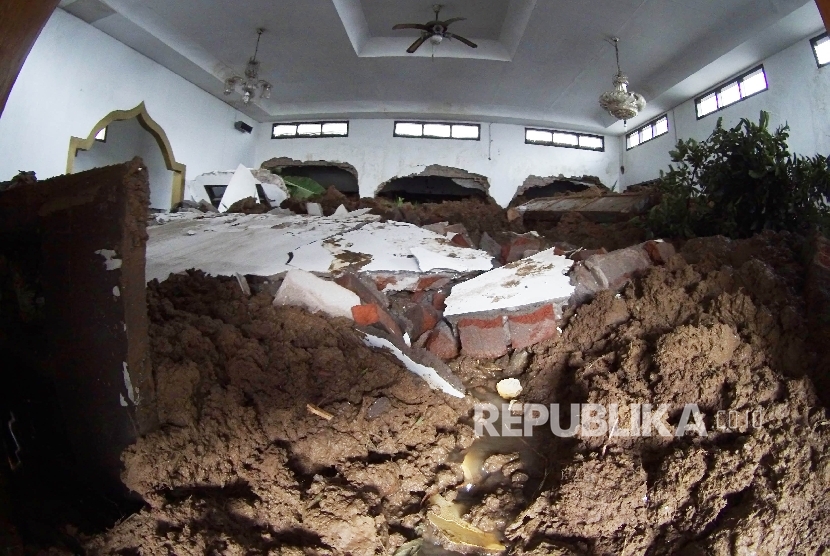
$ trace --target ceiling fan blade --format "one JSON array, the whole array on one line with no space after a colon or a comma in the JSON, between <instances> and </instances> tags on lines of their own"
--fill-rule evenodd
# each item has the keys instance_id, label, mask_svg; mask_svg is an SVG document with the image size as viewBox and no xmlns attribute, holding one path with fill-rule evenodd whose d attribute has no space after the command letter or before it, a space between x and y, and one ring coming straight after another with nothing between
<instances>
[{"instance_id":1,"label":"ceiling fan blade","mask_svg":"<svg viewBox=\"0 0 830 556\"><path fill-rule=\"evenodd\" d=\"M423 35L414 42L412 44L407 50L408 53L413 53L428 39L430 35Z\"/></svg>"},{"instance_id":2,"label":"ceiling fan blade","mask_svg":"<svg viewBox=\"0 0 830 556\"><path fill-rule=\"evenodd\" d=\"M456 39L465 44L473 48L477 48L478 45L467 39L461 36L451 33L446 33L446 35L444 36L451 38Z\"/></svg>"},{"instance_id":3,"label":"ceiling fan blade","mask_svg":"<svg viewBox=\"0 0 830 556\"><path fill-rule=\"evenodd\" d=\"M445 21L441 22L441 23L445 28L451 24L452 23L465 20L467 19L463 17L454 17L456 18L451 18Z\"/></svg>"},{"instance_id":4,"label":"ceiling fan blade","mask_svg":"<svg viewBox=\"0 0 830 556\"><path fill-rule=\"evenodd\" d=\"M423 24L405 23L397 24L393 26L392 30L409 29L416 29L424 31L429 31L431 28Z\"/></svg>"}]
</instances>

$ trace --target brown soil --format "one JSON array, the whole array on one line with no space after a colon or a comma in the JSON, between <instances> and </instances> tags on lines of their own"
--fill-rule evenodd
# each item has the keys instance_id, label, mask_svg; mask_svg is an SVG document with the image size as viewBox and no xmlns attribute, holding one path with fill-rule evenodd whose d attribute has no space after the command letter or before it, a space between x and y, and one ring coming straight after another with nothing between
<instances>
[{"instance_id":1,"label":"brown soil","mask_svg":"<svg viewBox=\"0 0 830 556\"><path fill-rule=\"evenodd\" d=\"M546 403L668 403L670 424L677 424L682 403L697 403L706 417L708 436L559 439L544 435L503 444L489 438L478 487L458 490L464 478L459 461L472 442L470 397L461 401L433 392L386 354L365 348L347 321L325 319L294 308L274 308L267 293L245 299L234 280L207 278L197 272L150 287L152 353L163 429L144 438L124 454L124 482L147 501L147 507L86 544L91 553L150 554L396 554L413 554L420 537L463 552L478 552L446 536L425 518L437 495L464 502L464 520L486 531L495 530L512 554L817 554L830 548L830 424L808 378L812 366L800 291L803 272L794 255L795 238L770 235L732 243L716 238L692 241L666 266L653 269L618 295L606 292L567 316L561 337L531 347L530 365L519 377L525 387L523 400ZM452 365L484 400L496 379L517 373L506 359L488 363L461 358ZM760 411L761 422L718 431L714 416L719 410ZM330 422L306 410L310 402L334 416ZM420 554L439 553L425 543Z\"/></svg>"}]
</instances>

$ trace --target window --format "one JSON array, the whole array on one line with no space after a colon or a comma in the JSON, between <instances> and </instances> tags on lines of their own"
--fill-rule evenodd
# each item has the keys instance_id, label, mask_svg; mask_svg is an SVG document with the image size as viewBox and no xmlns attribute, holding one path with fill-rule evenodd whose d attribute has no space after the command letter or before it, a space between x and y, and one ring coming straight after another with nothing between
<instances>
[{"instance_id":1,"label":"window","mask_svg":"<svg viewBox=\"0 0 830 556\"><path fill-rule=\"evenodd\" d=\"M531 144L575 148L599 151L604 151L604 137L580 133L556 130L547 130L526 128L525 141L526 144Z\"/></svg>"},{"instance_id":2,"label":"window","mask_svg":"<svg viewBox=\"0 0 830 556\"><path fill-rule=\"evenodd\" d=\"M823 33L823 34L813 38L810 42L815 56L818 67L822 67L830 64L830 38L827 33Z\"/></svg>"},{"instance_id":3,"label":"window","mask_svg":"<svg viewBox=\"0 0 830 556\"><path fill-rule=\"evenodd\" d=\"M630 133L626 137L626 148L630 149L667 133L668 133L668 120L667 115L664 115L650 122Z\"/></svg>"},{"instance_id":4,"label":"window","mask_svg":"<svg viewBox=\"0 0 830 556\"><path fill-rule=\"evenodd\" d=\"M315 122L293 123L284 123L274 124L272 128L272 139L297 138L328 137L343 137L348 136L349 126L349 122L343 121L337 121L335 122Z\"/></svg>"},{"instance_id":5,"label":"window","mask_svg":"<svg viewBox=\"0 0 830 556\"><path fill-rule=\"evenodd\" d=\"M768 84L763 66L759 66L729 82L695 99L696 110L698 119L738 102L758 93L768 89Z\"/></svg>"},{"instance_id":6,"label":"window","mask_svg":"<svg viewBox=\"0 0 830 556\"><path fill-rule=\"evenodd\" d=\"M479 140L480 136L480 125L476 124L458 124L396 121L394 125L394 137L442 138L446 139Z\"/></svg>"},{"instance_id":7,"label":"window","mask_svg":"<svg viewBox=\"0 0 830 556\"><path fill-rule=\"evenodd\" d=\"M100 130L95 136L95 140L101 142L106 142L107 128L106 126Z\"/></svg>"}]
</instances>

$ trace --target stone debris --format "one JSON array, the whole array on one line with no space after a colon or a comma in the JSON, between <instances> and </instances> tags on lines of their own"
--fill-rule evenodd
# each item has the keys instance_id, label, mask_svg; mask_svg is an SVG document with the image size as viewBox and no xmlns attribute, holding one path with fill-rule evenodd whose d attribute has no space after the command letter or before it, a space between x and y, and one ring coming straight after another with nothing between
<instances>
[{"instance_id":1,"label":"stone debris","mask_svg":"<svg viewBox=\"0 0 830 556\"><path fill-rule=\"evenodd\" d=\"M510 400L519 396L522 392L523 388L519 380L515 378L508 378L500 380L497 384L497 392L502 398Z\"/></svg>"},{"instance_id":2,"label":"stone debris","mask_svg":"<svg viewBox=\"0 0 830 556\"><path fill-rule=\"evenodd\" d=\"M322 207L319 203L309 202L306 205L307 214L310 216L324 216Z\"/></svg>"},{"instance_id":3,"label":"stone debris","mask_svg":"<svg viewBox=\"0 0 830 556\"><path fill-rule=\"evenodd\" d=\"M301 270L291 270L286 275L274 300L274 305L291 305L303 307L312 313L321 312L333 317L343 317L353 319L352 307L360 304L360 300L357 295L333 282L321 279L308 272Z\"/></svg>"}]
</instances>

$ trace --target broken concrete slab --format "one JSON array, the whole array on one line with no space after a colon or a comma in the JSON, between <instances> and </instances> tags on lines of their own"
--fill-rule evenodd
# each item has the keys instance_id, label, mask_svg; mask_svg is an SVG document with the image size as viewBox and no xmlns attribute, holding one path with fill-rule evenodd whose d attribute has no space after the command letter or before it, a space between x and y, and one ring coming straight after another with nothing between
<instances>
[{"instance_id":1,"label":"broken concrete slab","mask_svg":"<svg viewBox=\"0 0 830 556\"><path fill-rule=\"evenodd\" d=\"M595 222L617 222L626 221L637 215L644 213L651 206L653 201L649 193L622 193L605 195L601 197L573 195L564 197L542 198L534 199L515 208L523 215L526 222L541 221L548 221L557 222L565 213L576 212Z\"/></svg>"},{"instance_id":2,"label":"broken concrete slab","mask_svg":"<svg viewBox=\"0 0 830 556\"><path fill-rule=\"evenodd\" d=\"M333 282L322 279L306 271L295 269L287 273L273 302L275 306L285 305L300 306L312 313L320 312L333 317L342 317L353 319L352 307L360 304L360 298L352 292Z\"/></svg>"},{"instance_id":3,"label":"broken concrete slab","mask_svg":"<svg viewBox=\"0 0 830 556\"><path fill-rule=\"evenodd\" d=\"M218 207L220 212L226 212L234 203L247 198L254 198L258 203L260 199L257 189L258 182L244 165L240 164L229 181Z\"/></svg>"},{"instance_id":4,"label":"broken concrete slab","mask_svg":"<svg viewBox=\"0 0 830 556\"><path fill-rule=\"evenodd\" d=\"M212 275L232 276L236 272L246 275L271 276L283 273L292 268L289 263L297 249L307 244L358 228L379 219L376 215L354 213L337 219L299 215L266 214L258 215L228 214L195 218L191 213L181 213L191 218L186 221L176 221L148 228L147 263L146 278L164 280L171 274L195 268Z\"/></svg>"},{"instance_id":5,"label":"broken concrete slab","mask_svg":"<svg viewBox=\"0 0 830 556\"><path fill-rule=\"evenodd\" d=\"M387 339L369 334L365 334L364 342L367 346L387 349L410 371L424 379L433 390L438 390L457 398L464 398L465 390L460 380L452 374L447 366L440 374L436 368L419 363L414 360L399 347Z\"/></svg>"},{"instance_id":6,"label":"broken concrete slab","mask_svg":"<svg viewBox=\"0 0 830 556\"><path fill-rule=\"evenodd\" d=\"M445 317L457 319L464 315L477 314L501 310L516 310L520 308L567 300L572 294L574 289L567 274L574 262L563 256L554 254L554 249L549 249L532 256L490 271L454 286L450 295L446 300Z\"/></svg>"},{"instance_id":7,"label":"broken concrete slab","mask_svg":"<svg viewBox=\"0 0 830 556\"><path fill-rule=\"evenodd\" d=\"M488 254L481 251L459 247L451 244L448 239L428 230L404 222L388 221L370 223L360 228L308 244L296 250L291 265L295 267L318 273L335 273L347 270L358 271L362 273L390 273L401 278L397 285L413 288L412 277L417 281L424 273L444 269L459 273L476 272L492 269L492 263ZM405 289L392 284L391 290ZM419 257L423 259L424 269L419 265Z\"/></svg>"}]
</instances>

